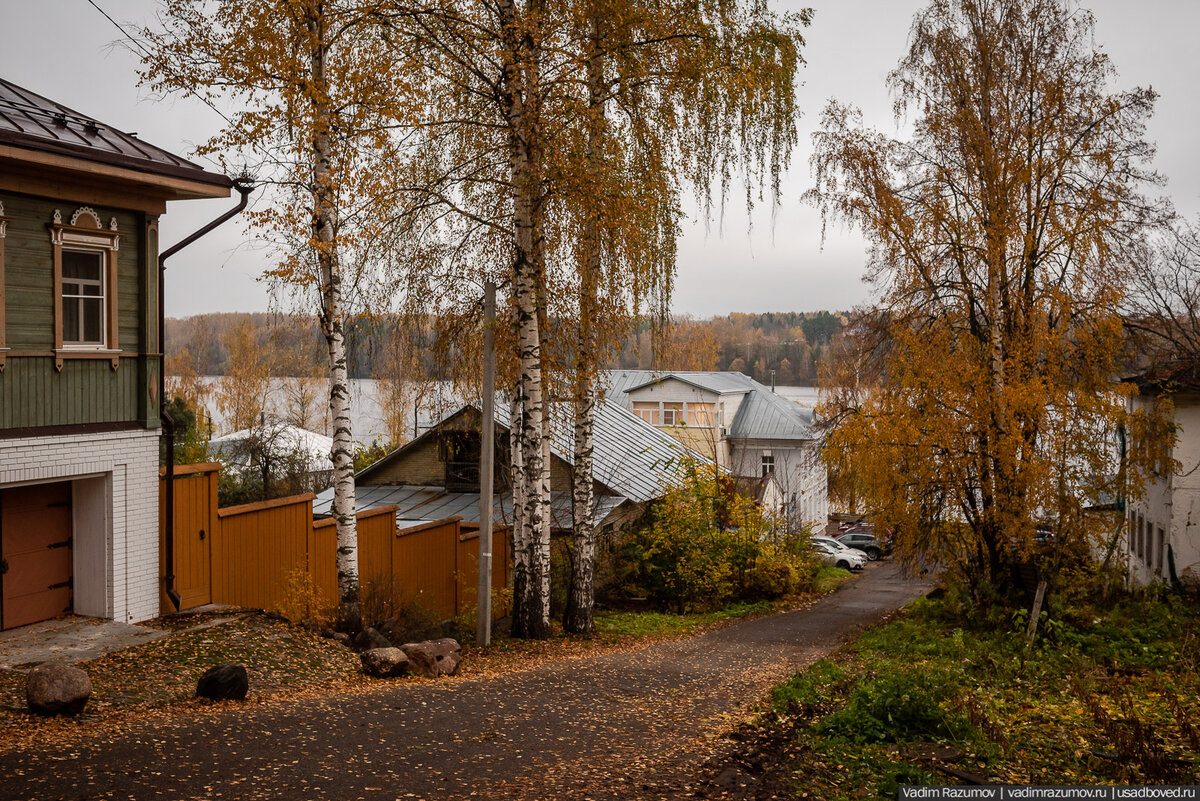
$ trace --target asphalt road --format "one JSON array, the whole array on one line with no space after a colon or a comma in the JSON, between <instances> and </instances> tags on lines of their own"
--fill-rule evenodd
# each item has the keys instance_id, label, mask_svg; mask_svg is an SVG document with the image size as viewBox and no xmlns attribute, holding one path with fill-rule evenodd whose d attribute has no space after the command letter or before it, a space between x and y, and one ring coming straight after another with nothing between
<instances>
[{"instance_id":1,"label":"asphalt road","mask_svg":"<svg viewBox=\"0 0 1200 801\"><path fill-rule=\"evenodd\" d=\"M926 584L902 577L895 564L871 564L865 575L805 609L747 621L692 638L628 651L543 663L497 677L421 682L243 709L232 707L197 718L135 724L114 734L83 737L74 745L0 753L0 799L207 799L590 798L627 798L690 773L720 747L721 739L773 685L842 644L853 632L928 591Z\"/></svg>"}]
</instances>

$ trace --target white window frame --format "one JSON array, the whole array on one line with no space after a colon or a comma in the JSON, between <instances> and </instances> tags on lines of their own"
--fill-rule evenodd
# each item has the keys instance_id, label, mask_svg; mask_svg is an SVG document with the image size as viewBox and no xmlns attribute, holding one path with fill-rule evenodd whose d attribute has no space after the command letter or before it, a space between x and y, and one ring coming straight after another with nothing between
<instances>
[{"instance_id":1,"label":"white window frame","mask_svg":"<svg viewBox=\"0 0 1200 801\"><path fill-rule=\"evenodd\" d=\"M108 252L100 249L76 247L62 247L62 253L80 253L98 257L100 277L96 280L62 277L59 300L62 305L63 313L62 349L67 350L104 350L107 345L108 316L107 289ZM65 331L66 309L69 301L76 306L78 312L79 334L83 336L83 301L99 301L100 309L99 340L67 340ZM68 295L66 289L68 283L99 286L100 295Z\"/></svg>"}]
</instances>

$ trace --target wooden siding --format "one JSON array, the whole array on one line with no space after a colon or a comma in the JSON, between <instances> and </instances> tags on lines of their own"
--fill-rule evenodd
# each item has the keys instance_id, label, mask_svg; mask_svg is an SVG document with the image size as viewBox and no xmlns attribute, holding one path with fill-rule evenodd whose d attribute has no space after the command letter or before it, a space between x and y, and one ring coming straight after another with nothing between
<instances>
[{"instance_id":1,"label":"wooden siding","mask_svg":"<svg viewBox=\"0 0 1200 801\"><path fill-rule=\"evenodd\" d=\"M283 611L296 578L308 578L320 607L331 610L337 605L336 532L332 519L312 520L312 494L217 510L215 485L219 464L177 467L176 486L176 574L185 609L208 602ZM417 604L444 622L471 609L476 602L478 530L464 531L460 518L454 517L401 530L395 529L395 506L362 511L358 516L359 570L364 589L381 592L397 606ZM493 586L502 599L510 578L508 533L501 529L493 534ZM207 559L212 594L206 599L198 593L184 592L183 582L205 574L196 561ZM207 550L196 534L206 520L210 526ZM502 600L492 606L496 618L509 613ZM172 609L164 595L162 610Z\"/></svg>"},{"instance_id":2,"label":"wooden siding","mask_svg":"<svg viewBox=\"0 0 1200 801\"><path fill-rule=\"evenodd\" d=\"M45 427L95 423L138 423L149 428L158 428L157 389L158 357L142 355L152 348L152 292L156 292L156 253L151 253L145 231L154 221L139 212L99 207L95 209L105 227L115 216L121 237L116 255L117 322L118 348L125 356L114 371L108 358L65 358L61 372L56 371L52 352L55 340L54 324L53 251L47 226L57 208L67 221L80 204L6 193L1 196L8 221L5 245L5 291L0 294L6 305L5 346L11 349L0 377L0 429Z\"/></svg>"},{"instance_id":3,"label":"wooden siding","mask_svg":"<svg viewBox=\"0 0 1200 801\"><path fill-rule=\"evenodd\" d=\"M15 350L47 350L53 346L52 283L52 249L47 224L51 222L55 208L60 210L67 221L80 204L10 194L0 196L9 220L5 247L7 295L7 346ZM106 229L111 218L116 218L121 236L117 253L117 284L119 345L122 350L138 353L143 351L141 316L145 256L141 248L146 218L139 213L107 208L95 208Z\"/></svg>"},{"instance_id":4,"label":"wooden siding","mask_svg":"<svg viewBox=\"0 0 1200 801\"><path fill-rule=\"evenodd\" d=\"M434 614L437 620L452 619L459 611L457 568L457 541L460 528L456 518L451 523L435 522L399 531L393 542L393 562L399 574L393 586L395 601L401 605L414 604Z\"/></svg>"},{"instance_id":5,"label":"wooden siding","mask_svg":"<svg viewBox=\"0 0 1200 801\"><path fill-rule=\"evenodd\" d=\"M61 372L55 371L53 358L10 357L0 377L0 429L97 423L140 422L149 399L142 389L140 372L132 359L123 359L120 369L113 371L107 359L66 359Z\"/></svg>"}]
</instances>

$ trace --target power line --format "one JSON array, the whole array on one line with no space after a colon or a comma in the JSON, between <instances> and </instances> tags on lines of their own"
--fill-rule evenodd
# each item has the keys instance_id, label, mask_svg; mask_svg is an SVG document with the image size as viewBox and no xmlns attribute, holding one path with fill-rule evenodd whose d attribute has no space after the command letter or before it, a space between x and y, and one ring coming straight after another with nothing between
<instances>
[{"instance_id":1,"label":"power line","mask_svg":"<svg viewBox=\"0 0 1200 801\"><path fill-rule=\"evenodd\" d=\"M153 59L153 54L139 41L135 38L118 22L93 0L85 1L100 13L120 32L123 37L147 59ZM191 95L202 102L217 114L231 126L235 125L232 119L205 97L190 87L168 68L164 66L163 68L187 94ZM273 162L278 166L285 167L278 159L255 142L250 142L251 146L267 159ZM207 159L214 164L218 163L212 159Z\"/></svg>"}]
</instances>

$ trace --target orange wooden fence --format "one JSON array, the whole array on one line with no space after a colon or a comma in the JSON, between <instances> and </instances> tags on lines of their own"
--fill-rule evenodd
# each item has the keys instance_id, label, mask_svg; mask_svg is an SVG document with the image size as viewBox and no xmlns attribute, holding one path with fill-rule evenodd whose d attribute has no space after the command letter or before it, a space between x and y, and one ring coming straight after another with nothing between
<instances>
[{"instance_id":1,"label":"orange wooden fence","mask_svg":"<svg viewBox=\"0 0 1200 801\"><path fill-rule=\"evenodd\" d=\"M175 467L175 581L185 609L212 603L283 611L295 604L296 594L309 587L319 608L333 608L337 603L336 533L333 519L313 520L311 494L217 509L217 486L219 463ZM383 593L398 605L416 603L443 621L469 610L476 602L478 531L455 517L396 530L394 505L358 513L359 575L365 589ZM495 531L493 543L493 587L499 598L492 608L496 618L508 614L503 594L509 580L509 539L503 530ZM165 499L160 505L163 568L165 576ZM164 593L160 605L165 613L173 608ZM160 500L165 498L165 480L160 482Z\"/></svg>"}]
</instances>

